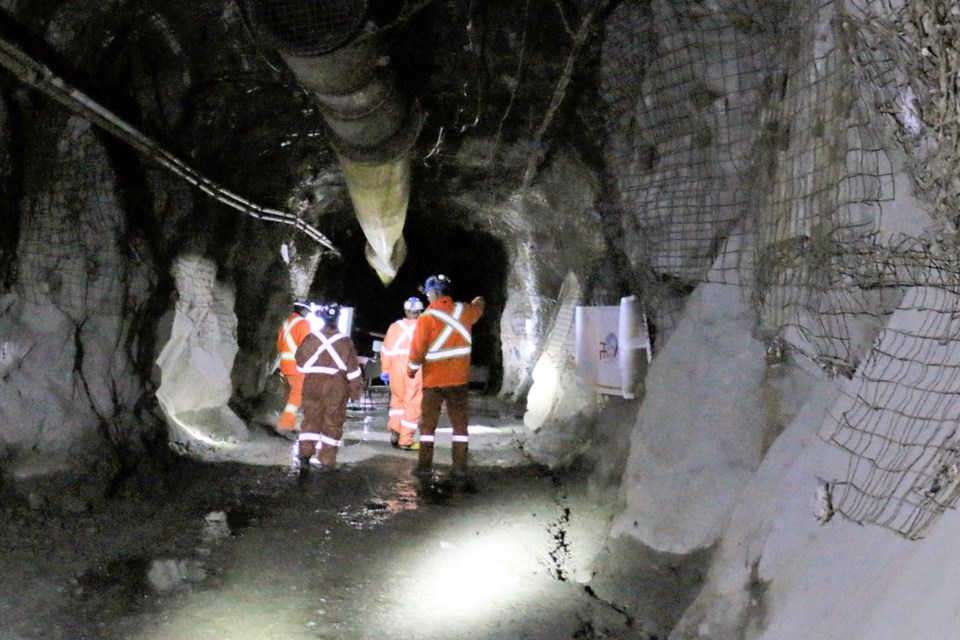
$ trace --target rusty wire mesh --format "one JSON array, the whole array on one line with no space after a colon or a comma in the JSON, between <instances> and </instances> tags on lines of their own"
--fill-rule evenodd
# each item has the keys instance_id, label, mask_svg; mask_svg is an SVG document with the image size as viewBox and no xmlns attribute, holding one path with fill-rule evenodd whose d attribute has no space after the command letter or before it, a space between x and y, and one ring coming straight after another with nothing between
<instances>
[{"instance_id":1,"label":"rusty wire mesh","mask_svg":"<svg viewBox=\"0 0 960 640\"><path fill-rule=\"evenodd\" d=\"M847 477L834 487L834 507L845 516L858 522L871 522L894 529L910 539L918 539L944 510L952 505L960 494L960 435L957 431L960 402L960 318L955 314L960 304L960 281L949 287L912 287L850 385L845 388L843 397L831 410L831 420L825 423L824 438L849 453ZM956 265L951 265L951 279L956 280Z\"/></svg>"},{"instance_id":2,"label":"rusty wire mesh","mask_svg":"<svg viewBox=\"0 0 960 640\"><path fill-rule=\"evenodd\" d=\"M819 435L850 454L847 476L835 484L835 510L854 521L885 526L912 540L922 537L943 511L954 506L960 496L960 441L957 436L960 399L960 264L956 261L957 170L960 163L960 107L956 82L943 79L955 76L959 56L954 43L960 20L954 2L926 0L904 4L890 0L866 0L842 16L856 85L895 126L886 128L900 145L915 190L931 208L934 227L925 238L902 238L885 246L844 252L841 272L848 282L874 290L900 286L906 293L875 342ZM872 274L864 278L868 261Z\"/></svg>"},{"instance_id":3,"label":"rusty wire mesh","mask_svg":"<svg viewBox=\"0 0 960 640\"><path fill-rule=\"evenodd\" d=\"M848 48L836 26L838 17L831 1L812 5L797 3L791 21L797 25L779 94L765 109L766 118L759 143L760 156L766 162L756 170L755 209L749 222L759 246L753 259L753 295L764 331L769 335L789 335L793 346L832 371L848 374L854 369L865 345L858 341L859 326L879 328L890 301L877 299L881 289L863 287L846 276L843 264L878 241L876 233L882 224L883 205L895 198L893 169L880 139L880 121L874 108L852 89L853 70Z\"/></svg>"},{"instance_id":4,"label":"rusty wire mesh","mask_svg":"<svg viewBox=\"0 0 960 640\"><path fill-rule=\"evenodd\" d=\"M745 175L750 165L757 105L745 97L760 88L775 42L771 34L758 38L743 38L724 12L704 13L674 5L653 24L649 15L628 2L615 11L608 28L621 34L607 40L604 50L608 72L601 77L601 92L609 105L609 125L613 130L612 166L618 181L623 209L640 214L628 217L634 228L629 230L636 258L658 272L690 280L701 279L716 256L716 243L731 234L750 196Z\"/></svg>"},{"instance_id":5,"label":"rusty wire mesh","mask_svg":"<svg viewBox=\"0 0 960 640\"><path fill-rule=\"evenodd\" d=\"M248 10L268 38L280 49L296 55L315 55L328 52L344 44L359 31L367 18L368 0L247 0Z\"/></svg>"},{"instance_id":6,"label":"rusty wire mesh","mask_svg":"<svg viewBox=\"0 0 960 640\"><path fill-rule=\"evenodd\" d=\"M119 307L125 290L128 261L123 253L128 245L116 182L104 148L93 132L90 122L76 117L55 120L63 125L56 143L61 153L36 153L28 171L44 177L36 181L42 186L24 197L18 253L18 289L25 298L38 303L49 301L77 320Z\"/></svg>"},{"instance_id":7,"label":"rusty wire mesh","mask_svg":"<svg viewBox=\"0 0 960 640\"><path fill-rule=\"evenodd\" d=\"M960 270L960 265L944 257L956 254L955 228L960 207L960 122L955 75L960 56L953 46L960 19L947 0L771 2L732 0L703 3L663 0L644 12L637 3L624 3L611 15L605 44L601 94L607 103L608 163L616 174L624 216L622 229L633 264L657 274L661 283L724 283L742 286L757 312L759 337L784 344L796 356L810 359L831 374L850 378L844 397L821 427L820 437L849 454L847 477L835 481L834 508L853 521L882 525L914 540L958 499L960 445L955 424L960 412ZM900 233L896 218L912 207L932 217L935 227L912 236ZM678 306L655 287L645 294L656 322L670 324ZM911 185L922 202L912 202L905 186Z\"/></svg>"}]
</instances>

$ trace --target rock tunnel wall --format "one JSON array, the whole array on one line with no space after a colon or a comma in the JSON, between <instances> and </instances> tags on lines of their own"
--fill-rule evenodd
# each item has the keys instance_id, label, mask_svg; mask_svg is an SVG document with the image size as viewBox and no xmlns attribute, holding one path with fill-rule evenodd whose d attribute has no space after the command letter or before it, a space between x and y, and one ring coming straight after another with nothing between
<instances>
[{"instance_id":1,"label":"rock tunnel wall","mask_svg":"<svg viewBox=\"0 0 960 640\"><path fill-rule=\"evenodd\" d=\"M942 117L952 91L936 84L946 59L934 52L948 49L937 26L953 20L947 6L936 2L903 7L894 2L844 3L665 2L625 3L615 9L608 24L619 27L606 41L601 90L609 106L608 160L617 177L624 214L624 243L635 268L657 274L648 299L656 321L672 324L656 307L677 280L739 288L747 317L754 317L753 337L769 354L808 363L826 375L861 379L859 390L824 426L821 437L851 455L848 477L837 479L837 509L858 522L876 522L911 538L956 499L952 493L924 497L924 487L943 485L954 445L939 409L947 407L955 355L930 341L932 334L951 330L936 319L953 312L956 297L952 205L944 185L953 181L952 163L942 156L953 134ZM756 467L763 453L763 424L747 437L757 448L737 465ZM680 434L704 420L704 429L721 432L715 416L705 415L665 431ZM919 314L916 325L884 328L896 312ZM722 360L714 363L708 377L717 385L733 364ZM645 455L633 465L650 472ZM628 495L643 494L630 486Z\"/></svg>"},{"instance_id":2,"label":"rock tunnel wall","mask_svg":"<svg viewBox=\"0 0 960 640\"><path fill-rule=\"evenodd\" d=\"M180 337L224 341L209 352L226 354L218 393L224 404L240 388L239 399L261 392L273 352L276 326L287 313L295 263L314 264L321 248L295 231L243 218L217 205L98 127L5 76L3 87L3 178L4 220L3 253L2 376L0 383L0 448L4 485L83 477L90 493L104 490L117 473L136 466L167 437L155 393L162 380L157 358L176 325L174 309L190 301L193 317L206 318L227 331L186 330ZM255 198L258 193L287 194L284 205L312 224L324 211L337 210L336 184L326 191L334 196L318 203L311 193L333 163L332 153L315 140L319 120L305 115L296 87L277 77L252 45L235 6L215 3L119 3L47 3L42 7L4 4L4 34L15 33L26 50L84 89L118 115L222 182ZM192 257L207 265L191 284L174 280L181 257ZM215 293L236 288L245 293L238 302ZM189 45L200 40L209 47L203 60ZM207 299L228 300L230 308L195 303ZM280 141L267 130L285 129ZM261 158L263 165L251 166L249 157Z\"/></svg>"},{"instance_id":3,"label":"rock tunnel wall","mask_svg":"<svg viewBox=\"0 0 960 640\"><path fill-rule=\"evenodd\" d=\"M938 484L938 474L951 467L952 429L944 427L939 409L929 416L923 407L943 406L954 358L930 342L930 332L943 313L951 313L956 295L949 196L931 185L952 181L951 163L943 158L941 115L949 97L929 89L943 60L923 66L913 63L926 42L931 51L944 46L934 25L950 17L943 4L901 6L876 1L865 6L831 2L789 7L786 21L758 30L761 13L737 3L706 16L688 10L684 19L699 21L702 40L685 47L688 62L674 86L688 86L688 76L712 61L722 69L739 69L732 86L749 88L756 120L748 136L735 121L717 120L710 133L717 140L741 137L750 152L726 155L753 160L740 168L741 218L735 221L736 242L727 242L707 280L744 285L759 322L756 335L781 355L784 349L821 367L829 375L866 378L849 406L835 410L836 424L825 423L822 436L852 456L849 475L838 480L837 508L854 520L885 525L908 537L918 535L955 497L952 493L923 498L925 488ZM754 53L708 45L731 41L716 34L716 29L744 29L743 15L753 16L751 33L776 35L777 50L767 49L764 57L777 63L759 74ZM671 229L681 242L694 243L712 239L701 224L684 234L682 225L704 212L688 210ZM880 333L896 307L919 314L911 329L901 326ZM626 195L658 193L660 181L650 178L657 187L625 190ZM702 180L686 180L688 199L697 197ZM718 92L713 106L742 103ZM655 243L654 256L674 243ZM718 204L714 208L722 219L730 209ZM664 75L655 64L650 70L661 82ZM684 9L661 7L673 16ZM895 32L909 34L906 40L892 37ZM640 113L649 114L648 99ZM915 191L926 203L912 199Z\"/></svg>"},{"instance_id":4,"label":"rock tunnel wall","mask_svg":"<svg viewBox=\"0 0 960 640\"><path fill-rule=\"evenodd\" d=\"M937 555L958 494L955 430L957 353L953 317L957 309L955 203L948 186L956 182L954 82L941 82L954 60L955 7L945 2L878 2L710 3L660 2L620 5L610 18L657 45L636 50L611 46L605 73L612 78L606 95L617 132L607 143L625 210L623 231L634 268L655 272L648 301L659 322L673 325L647 376L648 396L639 413L621 493L627 504L612 531L660 549L683 553L720 544L708 585L670 638L910 637L922 632L936 638L952 622L922 604L909 611L888 594L864 593L864 599L842 597L864 584L889 583L903 599L928 590L922 555ZM674 323L657 309L677 278L697 285ZM853 567L881 557L892 559L869 576ZM812 621L828 603L844 602L835 615ZM905 540L931 539L922 552ZM687 406L682 399L696 395L700 407ZM621 96L612 88L634 87L636 92ZM829 579L844 575L840 593ZM877 527L844 527L836 521Z\"/></svg>"}]
</instances>

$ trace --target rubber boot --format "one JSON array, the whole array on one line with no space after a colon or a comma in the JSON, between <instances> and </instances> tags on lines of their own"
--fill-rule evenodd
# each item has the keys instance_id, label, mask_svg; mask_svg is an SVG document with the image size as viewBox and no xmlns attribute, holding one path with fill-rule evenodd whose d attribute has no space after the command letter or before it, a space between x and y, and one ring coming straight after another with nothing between
<instances>
[{"instance_id":1,"label":"rubber boot","mask_svg":"<svg viewBox=\"0 0 960 640\"><path fill-rule=\"evenodd\" d=\"M310 456L305 457L299 457L298 476L299 480L303 481L309 476L310 470Z\"/></svg>"},{"instance_id":2,"label":"rubber boot","mask_svg":"<svg viewBox=\"0 0 960 640\"><path fill-rule=\"evenodd\" d=\"M456 491L468 494L473 494L477 493L477 487L471 478L467 475L468 443L464 442L456 442L452 444L452 460L451 477L452 485Z\"/></svg>"},{"instance_id":3,"label":"rubber boot","mask_svg":"<svg viewBox=\"0 0 960 640\"><path fill-rule=\"evenodd\" d=\"M468 456L468 442L452 442L452 475L462 477L466 475Z\"/></svg>"},{"instance_id":4,"label":"rubber boot","mask_svg":"<svg viewBox=\"0 0 960 640\"><path fill-rule=\"evenodd\" d=\"M316 455L317 459L322 466L328 469L335 468L336 464L339 447L324 444L320 449Z\"/></svg>"},{"instance_id":5,"label":"rubber boot","mask_svg":"<svg viewBox=\"0 0 960 640\"><path fill-rule=\"evenodd\" d=\"M432 471L434 444L433 442L423 442L421 439L418 460L418 464L414 471L415 475L422 477L431 475Z\"/></svg>"}]
</instances>

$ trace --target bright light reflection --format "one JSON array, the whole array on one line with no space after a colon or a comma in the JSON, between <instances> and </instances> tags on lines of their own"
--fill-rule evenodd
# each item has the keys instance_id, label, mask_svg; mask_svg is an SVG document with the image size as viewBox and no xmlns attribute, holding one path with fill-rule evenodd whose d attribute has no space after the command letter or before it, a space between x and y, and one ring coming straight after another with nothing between
<instances>
[{"instance_id":1,"label":"bright light reflection","mask_svg":"<svg viewBox=\"0 0 960 640\"><path fill-rule=\"evenodd\" d=\"M425 588L425 597L429 599L432 609L445 609L459 619L463 616L465 603L469 603L468 609L472 617L485 613L490 604L507 593L513 593L522 585L515 568L524 561L518 549L510 545L505 546L492 540L479 540L462 545L440 540L438 557L428 572L429 576Z\"/></svg>"},{"instance_id":2,"label":"bright light reflection","mask_svg":"<svg viewBox=\"0 0 960 640\"><path fill-rule=\"evenodd\" d=\"M184 434L191 440L202 442L204 445L221 448L231 448L235 446L235 443L225 441L212 438L210 436L174 415L170 415L169 411L164 413L168 421L172 421L180 430Z\"/></svg>"},{"instance_id":3,"label":"bright light reflection","mask_svg":"<svg viewBox=\"0 0 960 640\"><path fill-rule=\"evenodd\" d=\"M370 629L389 631L385 637L422 640L469 638L470 625L495 625L506 610L537 610L542 604L544 581L550 579L544 563L549 537L539 521L531 518L526 504L504 505L493 522L488 511L463 518L458 512L456 523L439 528L431 533L419 533L416 541L395 556L397 561L383 566L384 573L373 583L390 588L372 604L376 591L363 584L342 584L335 589L323 588L328 580L320 576L319 588L309 580L305 589L302 576L276 574L277 567L251 565L230 574L230 579L219 586L188 591L159 616L151 616L136 636L136 640L224 639L237 640L311 640L336 631L336 620ZM356 616L370 617L365 623Z\"/></svg>"},{"instance_id":4,"label":"bright light reflection","mask_svg":"<svg viewBox=\"0 0 960 640\"><path fill-rule=\"evenodd\" d=\"M494 511L452 508L448 517L441 517L435 528L420 532L394 549L391 561L380 565L380 575L366 576L376 588L339 576L337 587L329 587L329 576L287 575L264 554L251 554L241 567L228 572L221 584L186 592L134 636L138 640L226 638L233 640L308 640L339 632L337 625L364 625L371 630L390 630L385 637L422 640L469 637L470 626L496 625L506 611L538 611L543 606L544 584L550 582L549 552L554 542L546 525L551 519L551 507L533 505L525 498L498 504ZM371 599L354 607L346 607L353 598ZM340 604L325 602L326 597Z\"/></svg>"},{"instance_id":5,"label":"bright light reflection","mask_svg":"<svg viewBox=\"0 0 960 640\"><path fill-rule=\"evenodd\" d=\"M457 514L457 523L437 530L421 538L418 546L421 552L404 554L396 569L397 573L406 577L394 586L394 597L410 608L410 618L416 621L418 637L429 638L449 637L448 632L465 624L478 624L501 619L503 611L539 602L547 570L543 563L550 539L540 523L531 520L527 509L517 505L520 510L513 516L506 513L512 508L506 505L496 522L490 522L489 513L474 515L468 520Z\"/></svg>"},{"instance_id":6,"label":"bright light reflection","mask_svg":"<svg viewBox=\"0 0 960 640\"><path fill-rule=\"evenodd\" d=\"M137 640L210 639L249 640L301 640L316 636L310 633L311 623L304 624L300 598L291 598L280 589L261 591L254 586L242 588L233 585L213 592L195 592L175 610L167 610L161 619L152 619L155 625L136 636Z\"/></svg>"},{"instance_id":7,"label":"bright light reflection","mask_svg":"<svg viewBox=\"0 0 960 640\"><path fill-rule=\"evenodd\" d=\"M483 425L472 425L468 425L468 433L472 434L491 433L505 433L507 430L491 426ZM452 433L452 426L443 426L436 429L436 433Z\"/></svg>"}]
</instances>

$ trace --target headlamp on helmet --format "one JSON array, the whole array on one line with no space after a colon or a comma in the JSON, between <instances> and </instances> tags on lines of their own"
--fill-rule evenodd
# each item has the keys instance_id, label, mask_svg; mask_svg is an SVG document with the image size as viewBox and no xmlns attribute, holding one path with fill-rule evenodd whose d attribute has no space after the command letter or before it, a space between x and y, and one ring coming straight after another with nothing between
<instances>
[{"instance_id":1,"label":"headlamp on helmet","mask_svg":"<svg viewBox=\"0 0 960 640\"><path fill-rule=\"evenodd\" d=\"M307 319L313 332L318 332L326 326L336 326L340 310L339 305L335 303L325 304L321 304L310 302L307 306L309 311L306 316Z\"/></svg>"},{"instance_id":2,"label":"headlamp on helmet","mask_svg":"<svg viewBox=\"0 0 960 640\"><path fill-rule=\"evenodd\" d=\"M421 292L425 294L432 291L439 293L447 293L450 288L451 282L449 278L442 274L438 274L427 278L424 285L421 288Z\"/></svg>"},{"instance_id":3,"label":"headlamp on helmet","mask_svg":"<svg viewBox=\"0 0 960 640\"><path fill-rule=\"evenodd\" d=\"M340 305L334 302L320 306L316 314L328 324L335 324L340 314Z\"/></svg>"},{"instance_id":4,"label":"headlamp on helmet","mask_svg":"<svg viewBox=\"0 0 960 640\"><path fill-rule=\"evenodd\" d=\"M410 312L421 312L424 308L423 302L417 297L409 297L404 303L403 307L405 311Z\"/></svg>"}]
</instances>

